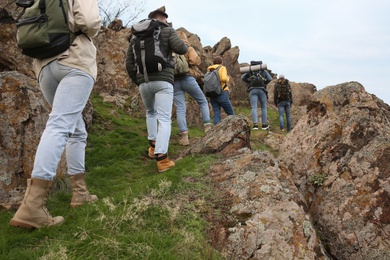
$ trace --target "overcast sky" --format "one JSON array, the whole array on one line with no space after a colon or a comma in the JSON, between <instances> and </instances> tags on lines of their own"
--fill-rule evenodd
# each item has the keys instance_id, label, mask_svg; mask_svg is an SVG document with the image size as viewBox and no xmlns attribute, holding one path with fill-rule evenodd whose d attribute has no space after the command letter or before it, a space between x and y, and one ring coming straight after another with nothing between
<instances>
[{"instance_id":1,"label":"overcast sky","mask_svg":"<svg viewBox=\"0 0 390 260\"><path fill-rule=\"evenodd\" d=\"M145 12L139 16L139 20L147 17L148 13L164 5L169 16L168 21L173 23L174 28L184 27L189 31L198 35L203 46L213 46L224 37L230 38L233 47L238 46L240 50L239 63L248 62L252 60L262 60L274 73L283 74L290 80L296 82L307 82L316 85L318 90L324 87L350 81L356 81L362 84L368 92L375 95L390 105L390 0L365 1L359 0L329 0L325 1L299 0L292 1L284 0L277 0L267 1L261 0L221 1L204 0L190 1L168 0L147 0L145 8Z\"/></svg>"}]
</instances>

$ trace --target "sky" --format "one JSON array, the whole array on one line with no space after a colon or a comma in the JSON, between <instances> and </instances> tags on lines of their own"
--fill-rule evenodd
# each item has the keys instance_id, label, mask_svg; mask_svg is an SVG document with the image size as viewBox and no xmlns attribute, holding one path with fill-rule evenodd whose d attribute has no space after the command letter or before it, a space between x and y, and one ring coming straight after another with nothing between
<instances>
[{"instance_id":1,"label":"sky","mask_svg":"<svg viewBox=\"0 0 390 260\"><path fill-rule=\"evenodd\" d=\"M173 23L174 28L185 27L189 32L199 35L203 46L213 46L224 37L229 38L233 47L238 46L240 50L239 63L249 62L253 60L261 60L275 73L282 74L291 81L299 83L305 82L314 84L319 90L325 87L351 81L356 81L362 84L367 92L375 95L390 105L390 0L365 1L359 0L330 0L324 1L302 0L245 0L237 1L227 0L223 1L201 0L194 1L176 0L146 0L145 11L138 16L139 20L147 17L148 13L164 5L168 16L168 21Z\"/></svg>"}]
</instances>

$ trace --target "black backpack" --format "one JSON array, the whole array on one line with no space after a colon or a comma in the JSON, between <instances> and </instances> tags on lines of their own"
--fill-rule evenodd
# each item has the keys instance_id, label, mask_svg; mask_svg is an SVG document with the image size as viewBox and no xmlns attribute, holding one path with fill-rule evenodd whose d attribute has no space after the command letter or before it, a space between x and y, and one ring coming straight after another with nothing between
<instances>
[{"instance_id":1,"label":"black backpack","mask_svg":"<svg viewBox=\"0 0 390 260\"><path fill-rule=\"evenodd\" d=\"M251 74L248 80L249 80L249 87L265 87L266 85L265 83L266 79L261 75L260 71L256 71L258 72L251 72Z\"/></svg>"},{"instance_id":2,"label":"black backpack","mask_svg":"<svg viewBox=\"0 0 390 260\"><path fill-rule=\"evenodd\" d=\"M132 37L130 41L133 50L135 61L137 67L138 73L144 74L145 82L149 82L148 73L154 73L160 71L166 67L174 67L169 63L171 54L167 52L162 42L161 37L161 29L158 21L154 19L145 19L132 26L131 30L132 32Z\"/></svg>"},{"instance_id":3,"label":"black backpack","mask_svg":"<svg viewBox=\"0 0 390 260\"><path fill-rule=\"evenodd\" d=\"M68 22L68 16L67 12L68 8L68 0L17 0L16 4L19 7L23 7L23 11L19 16L16 23L17 29L17 46L22 49L23 54L33 58L43 59L55 56L63 52L69 48L75 38L83 32L79 31L74 33L69 29Z\"/></svg>"},{"instance_id":4,"label":"black backpack","mask_svg":"<svg viewBox=\"0 0 390 260\"><path fill-rule=\"evenodd\" d=\"M278 94L278 98L277 96L278 101L289 101L291 96L291 89L290 85L286 79L283 79L278 81L278 90L277 88Z\"/></svg>"},{"instance_id":5,"label":"black backpack","mask_svg":"<svg viewBox=\"0 0 390 260\"><path fill-rule=\"evenodd\" d=\"M220 79L218 71L223 66L219 66L215 69L213 69L209 71L204 75L204 79L203 90L205 94L205 96L210 97L215 97L219 96L222 92L222 88L221 86Z\"/></svg>"}]
</instances>

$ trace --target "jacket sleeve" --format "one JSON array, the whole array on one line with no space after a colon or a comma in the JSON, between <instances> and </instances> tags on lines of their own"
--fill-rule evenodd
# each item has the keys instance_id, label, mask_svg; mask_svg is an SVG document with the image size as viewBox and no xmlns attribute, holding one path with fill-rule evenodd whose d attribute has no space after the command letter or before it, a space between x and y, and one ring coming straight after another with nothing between
<instances>
[{"instance_id":1,"label":"jacket sleeve","mask_svg":"<svg viewBox=\"0 0 390 260\"><path fill-rule=\"evenodd\" d=\"M188 48L186 44L184 42L178 35L176 31L171 27L168 28L170 28L169 39L168 37L169 46L173 52L178 54L180 55L185 54L188 52Z\"/></svg>"},{"instance_id":2,"label":"jacket sleeve","mask_svg":"<svg viewBox=\"0 0 390 260\"><path fill-rule=\"evenodd\" d=\"M270 75L267 70L264 70L264 76L266 80L265 79L265 83L266 85L272 81L272 77Z\"/></svg>"},{"instance_id":3,"label":"jacket sleeve","mask_svg":"<svg viewBox=\"0 0 390 260\"><path fill-rule=\"evenodd\" d=\"M246 74L243 74L241 78L244 82L249 83L249 78L248 80L249 76L249 73L244 73Z\"/></svg>"},{"instance_id":4,"label":"jacket sleeve","mask_svg":"<svg viewBox=\"0 0 390 260\"><path fill-rule=\"evenodd\" d=\"M201 60L194 48L192 46L188 46L188 51L186 55L185 55L189 65L192 66L197 66L201 64Z\"/></svg>"},{"instance_id":5,"label":"jacket sleeve","mask_svg":"<svg viewBox=\"0 0 390 260\"><path fill-rule=\"evenodd\" d=\"M91 38L97 35L99 31L100 27L100 23L101 19L99 15L98 5L97 0L74 0L73 8L74 18L75 25L86 35Z\"/></svg>"},{"instance_id":6,"label":"jacket sleeve","mask_svg":"<svg viewBox=\"0 0 390 260\"><path fill-rule=\"evenodd\" d=\"M229 78L226 67L224 66L223 66L219 69L218 73L219 72L220 79L221 83L221 86L224 87L229 82Z\"/></svg>"},{"instance_id":7,"label":"jacket sleeve","mask_svg":"<svg viewBox=\"0 0 390 260\"><path fill-rule=\"evenodd\" d=\"M274 103L276 107L278 103L277 95L278 97L278 90L279 86L277 82L274 86Z\"/></svg>"},{"instance_id":8,"label":"jacket sleeve","mask_svg":"<svg viewBox=\"0 0 390 260\"><path fill-rule=\"evenodd\" d=\"M290 91L290 105L294 104L293 103L292 91ZM291 88L291 86L289 82L288 83L290 90Z\"/></svg>"}]
</instances>

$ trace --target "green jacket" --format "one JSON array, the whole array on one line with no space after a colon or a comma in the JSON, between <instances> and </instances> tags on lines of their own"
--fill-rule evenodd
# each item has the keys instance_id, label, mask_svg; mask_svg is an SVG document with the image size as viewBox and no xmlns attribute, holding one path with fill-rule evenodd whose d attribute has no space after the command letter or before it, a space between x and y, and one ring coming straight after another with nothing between
<instances>
[{"instance_id":1,"label":"green jacket","mask_svg":"<svg viewBox=\"0 0 390 260\"><path fill-rule=\"evenodd\" d=\"M188 49L187 45L182 41L175 30L166 23L159 21L161 29L162 42L168 53L174 52L180 55L187 53ZM126 67L128 74L134 83L138 86L145 82L144 75L137 73L137 68L135 64L135 60L131 44L129 44L126 60ZM172 68L168 67L164 68L162 71L148 74L150 81L166 81L174 85L174 62L171 56L170 61L172 65Z\"/></svg>"}]
</instances>

